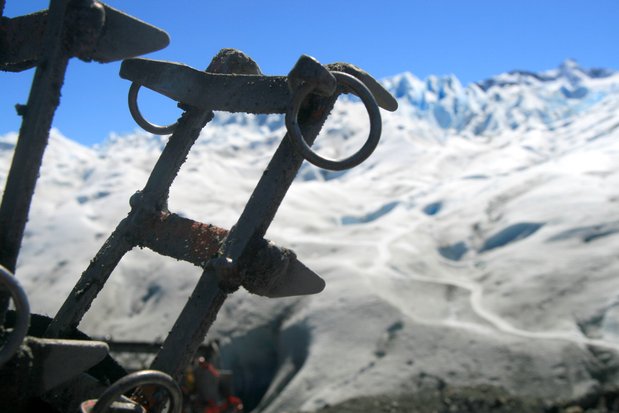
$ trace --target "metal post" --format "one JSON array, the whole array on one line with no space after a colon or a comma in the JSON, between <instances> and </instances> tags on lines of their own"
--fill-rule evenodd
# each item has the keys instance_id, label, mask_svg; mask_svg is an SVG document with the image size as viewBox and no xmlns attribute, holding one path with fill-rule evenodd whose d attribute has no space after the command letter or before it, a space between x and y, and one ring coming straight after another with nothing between
<instances>
[{"instance_id":1,"label":"metal post","mask_svg":"<svg viewBox=\"0 0 619 413\"><path fill-rule=\"evenodd\" d=\"M30 207L44 152L48 142L49 133L55 111L59 103L61 90L70 54L65 50L63 39L65 13L70 0L50 0L49 16L41 59L36 70L27 104L22 114L23 118L0 209L0 264L4 265L10 272L15 273L16 264ZM2 319L9 302L5 294L0 297L0 315Z\"/></svg>"}]
</instances>

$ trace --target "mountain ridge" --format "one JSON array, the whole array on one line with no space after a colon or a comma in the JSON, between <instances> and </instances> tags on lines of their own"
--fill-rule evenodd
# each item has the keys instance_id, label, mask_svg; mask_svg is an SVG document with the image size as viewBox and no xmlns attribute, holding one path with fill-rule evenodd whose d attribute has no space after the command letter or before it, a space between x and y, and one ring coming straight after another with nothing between
<instances>
[{"instance_id":1,"label":"mountain ridge","mask_svg":"<svg viewBox=\"0 0 619 413\"><path fill-rule=\"evenodd\" d=\"M604 69L583 69L572 60L567 60L558 68L537 73L526 71L513 71L495 76L480 82L473 83L464 88L454 75L441 77L431 76L422 81L409 72L383 80L385 85L401 102L409 103L411 115L426 120L443 129L452 129L462 133L468 133L474 136L489 135L505 128L518 129L524 122L537 121L550 128L556 122L567 117L586 111L605 98L618 92L619 88L619 74L615 71Z\"/></svg>"}]
</instances>

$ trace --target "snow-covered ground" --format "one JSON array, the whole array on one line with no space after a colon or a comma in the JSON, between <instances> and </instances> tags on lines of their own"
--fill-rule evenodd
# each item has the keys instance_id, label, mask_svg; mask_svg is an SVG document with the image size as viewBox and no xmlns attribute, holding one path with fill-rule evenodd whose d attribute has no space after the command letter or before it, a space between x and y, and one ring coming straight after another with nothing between
<instances>
[{"instance_id":1,"label":"snow-covered ground","mask_svg":"<svg viewBox=\"0 0 619 413\"><path fill-rule=\"evenodd\" d=\"M383 113L383 138L374 155L362 165L345 173L326 172L305 164L266 236L296 251L302 261L325 278L328 287L317 296L271 300L239 292L229 297L209 337L222 339L224 361L237 370L237 385L243 392L266 393L259 407L265 412L309 410L359 396L421 391L428 386L492 384L516 394L553 399L579 397L604 381L619 382L619 174L619 73L606 70L586 70L571 61L544 73L512 72L464 88L455 77L418 79L408 72L383 81L401 103L397 113ZM96 148L85 148L54 131L44 162L18 266L18 276L28 291L35 312L53 315L101 244L129 210L128 198L143 185L166 139L140 133L111 139ZM227 227L233 225L285 130L282 118L218 114L212 124L206 127L171 190L170 209L196 220ZM166 336L201 272L197 267L160 257L147 250L134 250L125 257L81 325L87 333L123 339L160 339ZM361 103L341 98L317 142L321 153L336 157L353 152L367 134L368 122ZM0 175L5 178L16 134L0 136Z\"/></svg>"}]
</instances>

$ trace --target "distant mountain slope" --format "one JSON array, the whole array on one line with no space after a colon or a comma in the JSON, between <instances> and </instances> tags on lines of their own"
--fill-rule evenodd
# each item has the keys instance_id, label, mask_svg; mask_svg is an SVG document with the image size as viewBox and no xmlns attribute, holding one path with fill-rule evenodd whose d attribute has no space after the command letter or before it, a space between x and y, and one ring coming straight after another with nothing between
<instances>
[{"instance_id":1,"label":"distant mountain slope","mask_svg":"<svg viewBox=\"0 0 619 413\"><path fill-rule=\"evenodd\" d=\"M584 396L606 383L619 384L619 137L619 73L607 70L586 70L567 60L560 68L542 73L512 72L464 88L455 77L418 79L407 72L384 81L402 105L396 114L383 113L383 140L370 160L351 171L334 173L303 165L267 236L296 251L300 259L326 278L327 290L313 297L268 300L240 292L230 297L211 334L224 344L223 359L236 373L236 385L248 406L267 412L312 410L355 397L421 392L442 386L497 386L512 394L554 400ZM35 311L53 315L90 259L128 209L129 196L142 187L166 139L139 133L111 139L96 148L85 148L54 132L46 155L19 263L18 275L27 288ZM204 130L171 190L170 209L189 217L227 227L233 225L285 130L281 117L221 114ZM165 337L201 273L197 268L156 256L147 250L135 250L124 259L80 327L93 334L141 340ZM316 143L319 151L332 157L351 153L367 135L367 121L363 106L351 99L341 100ZM13 133L0 138L0 175L5 178L15 138Z\"/></svg>"}]
</instances>

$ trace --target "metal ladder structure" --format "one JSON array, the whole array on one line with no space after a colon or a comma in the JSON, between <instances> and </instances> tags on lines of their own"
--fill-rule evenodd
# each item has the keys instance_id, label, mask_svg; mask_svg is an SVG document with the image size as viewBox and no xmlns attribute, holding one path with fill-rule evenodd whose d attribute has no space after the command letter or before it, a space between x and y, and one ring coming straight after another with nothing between
<instances>
[{"instance_id":1,"label":"metal ladder structure","mask_svg":"<svg viewBox=\"0 0 619 413\"><path fill-rule=\"evenodd\" d=\"M255 294L271 298L320 293L326 283L298 259L295 253L263 238L304 159L326 170L342 170L354 167L369 157L381 138L381 116L379 107L393 112L398 103L374 78L354 65L343 63L322 65L309 56L302 56L287 76L264 76L256 63L242 52L223 48L204 71L176 63L135 57L167 46L169 39L167 33L95 0L51 0L48 10L14 18L3 17L5 0L0 0L0 71L14 72L36 67L28 104L16 107L23 120L0 208L0 318L4 325L0 335L0 411L6 405L17 411L28 411L34 406L47 406L51 411L68 412L139 411L158 412L169 402L168 411L180 412L182 400L178 382L207 334L227 296L242 287ZM130 81L129 110L138 124L150 133L171 135L145 185L130 198L130 213L120 222L102 246L52 319L30 313L27 297L14 275L26 221L68 62L72 57L104 63L123 59L119 76ZM192 293L148 370L128 374L110 358L108 345L102 341L93 341L78 331L79 323L123 256L137 245L199 267L203 271ZM284 113L287 131L235 225L229 230L185 218L167 210L169 189L203 127L214 117L214 111L240 112L260 114ZM310 149L339 96L347 92L359 97L368 111L370 126L367 142L356 153L342 160L326 159ZM144 86L178 102L184 112L176 124L165 126L154 125L142 117L137 103L139 89ZM7 311L11 297L16 310Z\"/></svg>"}]
</instances>

